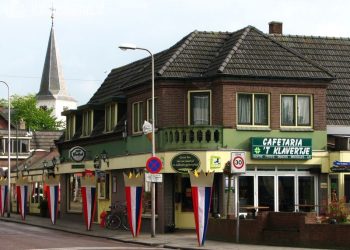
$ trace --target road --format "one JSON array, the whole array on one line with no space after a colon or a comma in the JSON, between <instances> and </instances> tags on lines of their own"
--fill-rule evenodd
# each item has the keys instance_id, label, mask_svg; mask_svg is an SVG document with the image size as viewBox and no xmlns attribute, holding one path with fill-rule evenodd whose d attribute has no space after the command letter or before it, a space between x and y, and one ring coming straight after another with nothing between
<instances>
[{"instance_id":1,"label":"road","mask_svg":"<svg viewBox=\"0 0 350 250\"><path fill-rule=\"evenodd\" d=\"M0 221L0 249L3 250L35 250L44 250L48 249L53 250L112 250L122 249L124 250L144 249L146 250L161 249L163 248L155 248L133 244L123 243L116 241L105 239L74 234L32 226L21 224Z\"/></svg>"}]
</instances>

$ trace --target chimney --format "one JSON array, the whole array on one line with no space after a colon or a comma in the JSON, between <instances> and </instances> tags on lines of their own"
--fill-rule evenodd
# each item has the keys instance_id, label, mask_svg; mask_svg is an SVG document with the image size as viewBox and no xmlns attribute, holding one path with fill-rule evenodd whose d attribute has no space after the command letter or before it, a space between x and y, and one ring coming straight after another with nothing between
<instances>
[{"instance_id":1,"label":"chimney","mask_svg":"<svg viewBox=\"0 0 350 250\"><path fill-rule=\"evenodd\" d=\"M19 124L19 129L24 130L25 130L26 127L25 122L23 119L20 119Z\"/></svg>"},{"instance_id":2,"label":"chimney","mask_svg":"<svg viewBox=\"0 0 350 250\"><path fill-rule=\"evenodd\" d=\"M282 35L282 29L283 23L281 22L271 21L273 22L269 22L269 34L273 34Z\"/></svg>"}]
</instances>

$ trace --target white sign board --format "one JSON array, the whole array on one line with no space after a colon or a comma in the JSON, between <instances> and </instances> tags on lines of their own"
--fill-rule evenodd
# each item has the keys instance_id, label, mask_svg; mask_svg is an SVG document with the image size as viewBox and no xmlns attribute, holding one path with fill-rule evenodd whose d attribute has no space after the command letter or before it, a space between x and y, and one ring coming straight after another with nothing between
<instances>
[{"instance_id":1,"label":"white sign board","mask_svg":"<svg viewBox=\"0 0 350 250\"><path fill-rule=\"evenodd\" d=\"M236 152L231 152L231 172L234 173L245 173L246 171L246 161L245 152L239 151L234 151Z\"/></svg>"},{"instance_id":2,"label":"white sign board","mask_svg":"<svg viewBox=\"0 0 350 250\"><path fill-rule=\"evenodd\" d=\"M162 174L155 174L145 173L145 180L148 182L162 182Z\"/></svg>"}]
</instances>

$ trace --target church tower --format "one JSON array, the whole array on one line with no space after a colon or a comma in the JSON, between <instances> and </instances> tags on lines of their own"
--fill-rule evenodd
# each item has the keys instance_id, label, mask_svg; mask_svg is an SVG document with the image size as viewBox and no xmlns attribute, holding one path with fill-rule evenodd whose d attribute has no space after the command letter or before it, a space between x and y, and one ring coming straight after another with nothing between
<instances>
[{"instance_id":1,"label":"church tower","mask_svg":"<svg viewBox=\"0 0 350 250\"><path fill-rule=\"evenodd\" d=\"M63 76L63 72L60 63L58 49L56 45L54 30L54 24L53 20L54 18L53 7L52 10L52 23L50 35L42 75L40 89L36 96L37 102L37 106L43 108L53 108L53 115L60 121L65 121L65 116L61 116L61 112L68 109L77 109L77 103L75 99L70 96L67 91L65 82Z\"/></svg>"}]
</instances>

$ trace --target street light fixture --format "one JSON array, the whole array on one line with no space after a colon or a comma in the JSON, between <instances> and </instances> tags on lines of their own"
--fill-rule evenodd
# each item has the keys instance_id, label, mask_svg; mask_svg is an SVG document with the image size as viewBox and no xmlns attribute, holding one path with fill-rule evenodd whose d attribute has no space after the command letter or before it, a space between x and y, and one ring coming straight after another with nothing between
<instances>
[{"instance_id":1,"label":"street light fixture","mask_svg":"<svg viewBox=\"0 0 350 250\"><path fill-rule=\"evenodd\" d=\"M0 82L5 84L7 88L8 92L8 190L7 209L7 217L10 217L11 195L11 161L10 159L11 155L10 148L11 142L10 144L11 134L11 118L10 114L11 110L10 97L10 89L8 84L4 81L0 81Z\"/></svg>"},{"instance_id":2,"label":"street light fixture","mask_svg":"<svg viewBox=\"0 0 350 250\"><path fill-rule=\"evenodd\" d=\"M154 58L153 53L149 50L145 48L137 47L136 45L127 43L129 44L123 44L118 47L122 50L141 50L145 51L149 53L151 57L152 85L152 157L156 157L155 150L155 116L154 95ZM152 230L151 237L155 237L155 182L152 182L151 198L152 212L151 216L152 224Z\"/></svg>"}]
</instances>

